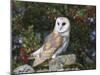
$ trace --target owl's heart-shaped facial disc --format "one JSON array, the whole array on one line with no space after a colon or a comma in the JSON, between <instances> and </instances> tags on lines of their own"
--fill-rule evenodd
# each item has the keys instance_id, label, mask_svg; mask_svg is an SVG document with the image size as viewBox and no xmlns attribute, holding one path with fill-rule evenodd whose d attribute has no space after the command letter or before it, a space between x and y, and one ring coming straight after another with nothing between
<instances>
[{"instance_id":1,"label":"owl's heart-shaped facial disc","mask_svg":"<svg viewBox=\"0 0 100 75\"><path fill-rule=\"evenodd\" d=\"M56 19L55 28L54 30L58 32L62 32L60 33L64 32L68 31L68 30L70 27L70 23L68 19L69 18L63 17L59 17Z\"/></svg>"}]
</instances>

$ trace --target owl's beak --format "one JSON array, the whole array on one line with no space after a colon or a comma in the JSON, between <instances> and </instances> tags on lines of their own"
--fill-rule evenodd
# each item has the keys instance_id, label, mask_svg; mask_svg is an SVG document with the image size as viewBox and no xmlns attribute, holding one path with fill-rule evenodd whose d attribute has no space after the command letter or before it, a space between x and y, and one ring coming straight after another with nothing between
<instances>
[{"instance_id":1,"label":"owl's beak","mask_svg":"<svg viewBox=\"0 0 100 75\"><path fill-rule=\"evenodd\" d=\"M59 29L61 30L62 29L62 25Z\"/></svg>"}]
</instances>

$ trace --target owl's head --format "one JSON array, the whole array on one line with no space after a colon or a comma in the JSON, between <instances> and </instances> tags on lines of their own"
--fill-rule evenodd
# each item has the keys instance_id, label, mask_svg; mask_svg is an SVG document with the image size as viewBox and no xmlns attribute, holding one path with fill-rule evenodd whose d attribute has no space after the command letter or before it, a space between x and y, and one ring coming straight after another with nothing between
<instances>
[{"instance_id":1,"label":"owl's head","mask_svg":"<svg viewBox=\"0 0 100 75\"><path fill-rule=\"evenodd\" d=\"M56 31L60 33L66 32L69 31L70 25L69 19L65 17L59 17L56 19L54 31Z\"/></svg>"}]
</instances>

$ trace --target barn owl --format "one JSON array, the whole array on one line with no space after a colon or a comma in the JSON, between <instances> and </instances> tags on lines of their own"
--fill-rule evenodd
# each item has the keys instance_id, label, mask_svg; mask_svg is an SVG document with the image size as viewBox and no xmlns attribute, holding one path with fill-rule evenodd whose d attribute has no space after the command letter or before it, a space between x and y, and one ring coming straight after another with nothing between
<instances>
[{"instance_id":1,"label":"barn owl","mask_svg":"<svg viewBox=\"0 0 100 75\"><path fill-rule=\"evenodd\" d=\"M54 59L55 58L60 54L65 51L67 47L69 42L70 28L70 23L68 18L64 17L58 17L56 20L54 29L46 38L43 45L41 46L43 47L41 47L30 55L30 57L34 57L35 59L33 63L33 67L37 66L42 63L49 59Z\"/></svg>"}]
</instances>

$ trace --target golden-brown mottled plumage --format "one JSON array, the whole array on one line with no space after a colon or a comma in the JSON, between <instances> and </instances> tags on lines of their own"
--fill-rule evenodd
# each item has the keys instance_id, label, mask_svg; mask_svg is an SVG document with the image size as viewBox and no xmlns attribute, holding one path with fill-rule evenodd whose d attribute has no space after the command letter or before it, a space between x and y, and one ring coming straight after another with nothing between
<instances>
[{"instance_id":1,"label":"golden-brown mottled plumage","mask_svg":"<svg viewBox=\"0 0 100 75\"><path fill-rule=\"evenodd\" d=\"M34 60L33 66L36 66L42 63L48 59L50 59L54 53L57 49L58 48L62 45L62 37L57 33L59 32L52 32L49 37L48 40L46 40L45 44L44 42L43 50L40 54L39 57L35 57L35 62Z\"/></svg>"}]
</instances>

